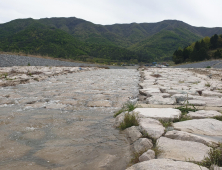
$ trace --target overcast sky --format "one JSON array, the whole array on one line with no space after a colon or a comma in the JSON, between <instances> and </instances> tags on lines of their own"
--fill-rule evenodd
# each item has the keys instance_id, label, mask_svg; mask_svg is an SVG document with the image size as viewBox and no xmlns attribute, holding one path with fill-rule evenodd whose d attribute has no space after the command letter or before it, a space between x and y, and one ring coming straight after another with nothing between
<instances>
[{"instance_id":1,"label":"overcast sky","mask_svg":"<svg viewBox=\"0 0 222 170\"><path fill-rule=\"evenodd\" d=\"M75 17L90 21L96 24L109 25L117 23L133 23L131 22L144 23L157 22L168 19L174 19L183 21L193 26L216 27L222 27L221 17L222 15L222 0L0 0L0 23L5 23L18 18L32 18L36 19L49 17Z\"/></svg>"}]
</instances>

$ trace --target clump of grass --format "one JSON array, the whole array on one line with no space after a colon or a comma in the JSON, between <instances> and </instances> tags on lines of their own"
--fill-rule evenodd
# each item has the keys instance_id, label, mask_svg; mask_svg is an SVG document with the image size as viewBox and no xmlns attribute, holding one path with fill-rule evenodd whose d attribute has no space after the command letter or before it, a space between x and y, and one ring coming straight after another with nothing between
<instances>
[{"instance_id":1,"label":"clump of grass","mask_svg":"<svg viewBox=\"0 0 222 170\"><path fill-rule=\"evenodd\" d=\"M136 113L131 113L133 114L127 113L126 113L124 117L124 119L122 123L121 123L119 127L122 131L123 130L129 127L134 126L139 126L138 119L138 117Z\"/></svg>"},{"instance_id":2,"label":"clump of grass","mask_svg":"<svg viewBox=\"0 0 222 170\"><path fill-rule=\"evenodd\" d=\"M142 154L146 152L148 150L144 150L140 152L133 152L132 158L130 162L130 164L134 164L139 163L139 158Z\"/></svg>"},{"instance_id":3,"label":"clump of grass","mask_svg":"<svg viewBox=\"0 0 222 170\"><path fill-rule=\"evenodd\" d=\"M209 82L205 84L206 87L210 87L211 86Z\"/></svg>"},{"instance_id":4,"label":"clump of grass","mask_svg":"<svg viewBox=\"0 0 222 170\"><path fill-rule=\"evenodd\" d=\"M157 158L162 152L163 154L163 151L158 144L157 142L154 147L152 149L155 153L155 158Z\"/></svg>"},{"instance_id":5,"label":"clump of grass","mask_svg":"<svg viewBox=\"0 0 222 170\"><path fill-rule=\"evenodd\" d=\"M208 156L204 158L204 160L202 162L198 163L199 165L204 166L208 168L209 168L213 165L216 165L220 167L222 166L222 143L219 144L221 145L217 148L214 148L210 149L209 153L208 151Z\"/></svg>"},{"instance_id":6,"label":"clump of grass","mask_svg":"<svg viewBox=\"0 0 222 170\"><path fill-rule=\"evenodd\" d=\"M162 125L166 128L172 126L172 124L173 122L169 120L170 121L163 120L161 119L159 120Z\"/></svg>"},{"instance_id":7,"label":"clump of grass","mask_svg":"<svg viewBox=\"0 0 222 170\"><path fill-rule=\"evenodd\" d=\"M150 75L156 78L163 77L159 74L152 74Z\"/></svg>"},{"instance_id":8,"label":"clump of grass","mask_svg":"<svg viewBox=\"0 0 222 170\"><path fill-rule=\"evenodd\" d=\"M206 68L211 68L211 66L207 66Z\"/></svg>"},{"instance_id":9,"label":"clump of grass","mask_svg":"<svg viewBox=\"0 0 222 170\"><path fill-rule=\"evenodd\" d=\"M134 110L137 106L137 105L129 101L125 103L120 110L117 111L114 115L114 117L116 117L120 114L126 111L129 113L130 112Z\"/></svg>"},{"instance_id":10,"label":"clump of grass","mask_svg":"<svg viewBox=\"0 0 222 170\"><path fill-rule=\"evenodd\" d=\"M222 114L221 116L218 116L212 117L217 120L222 121Z\"/></svg>"}]
</instances>

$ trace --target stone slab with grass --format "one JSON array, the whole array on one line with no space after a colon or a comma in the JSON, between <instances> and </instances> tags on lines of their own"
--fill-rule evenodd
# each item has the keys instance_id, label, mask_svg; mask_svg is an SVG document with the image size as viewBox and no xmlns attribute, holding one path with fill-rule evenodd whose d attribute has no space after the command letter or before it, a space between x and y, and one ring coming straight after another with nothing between
<instances>
[{"instance_id":1,"label":"stone slab with grass","mask_svg":"<svg viewBox=\"0 0 222 170\"><path fill-rule=\"evenodd\" d=\"M191 133L196 134L212 136L218 136L222 137L222 121L206 118L208 119L197 119L189 120L181 122L173 123L173 125L174 129Z\"/></svg>"},{"instance_id":2,"label":"stone slab with grass","mask_svg":"<svg viewBox=\"0 0 222 170\"><path fill-rule=\"evenodd\" d=\"M164 159L162 158L169 159L184 161L192 161L201 162L208 153L210 151L210 147L207 146L201 143L194 142L190 141L184 141L172 139L164 137L160 137L157 142L157 143L160 148L162 152L158 155L158 159Z\"/></svg>"},{"instance_id":3,"label":"stone slab with grass","mask_svg":"<svg viewBox=\"0 0 222 170\"><path fill-rule=\"evenodd\" d=\"M126 169L127 170L209 170L208 168L204 167L198 165L193 163L180 161L176 161L169 159L151 159L153 160L146 161L139 163L136 164Z\"/></svg>"},{"instance_id":4,"label":"stone slab with grass","mask_svg":"<svg viewBox=\"0 0 222 170\"><path fill-rule=\"evenodd\" d=\"M153 139L158 139L164 132L165 128L163 126L158 120L149 118L140 118L139 121L139 126L142 132L146 134L149 137Z\"/></svg>"},{"instance_id":5,"label":"stone slab with grass","mask_svg":"<svg viewBox=\"0 0 222 170\"><path fill-rule=\"evenodd\" d=\"M174 130L170 131L168 131L164 136L171 139L186 141L191 141L205 144L206 145L211 147L214 146L212 147L216 147L218 146L218 142L215 140L204 137L203 137L196 135L186 132Z\"/></svg>"},{"instance_id":6,"label":"stone slab with grass","mask_svg":"<svg viewBox=\"0 0 222 170\"><path fill-rule=\"evenodd\" d=\"M167 121L170 120L179 119L181 115L181 111L177 109L169 108L136 108L134 111L139 114L137 115L140 117L152 118L154 119Z\"/></svg>"},{"instance_id":7,"label":"stone slab with grass","mask_svg":"<svg viewBox=\"0 0 222 170\"><path fill-rule=\"evenodd\" d=\"M187 115L193 119L199 119L208 118L212 118L216 116L221 116L222 118L222 114L220 112L212 110L198 110L200 111L193 112L189 112Z\"/></svg>"}]
</instances>

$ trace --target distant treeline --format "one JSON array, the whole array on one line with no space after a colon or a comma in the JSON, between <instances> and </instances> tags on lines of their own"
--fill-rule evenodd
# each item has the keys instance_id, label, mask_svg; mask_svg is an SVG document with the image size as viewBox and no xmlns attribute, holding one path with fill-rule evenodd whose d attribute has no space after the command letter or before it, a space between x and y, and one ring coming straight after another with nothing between
<instances>
[{"instance_id":1,"label":"distant treeline","mask_svg":"<svg viewBox=\"0 0 222 170\"><path fill-rule=\"evenodd\" d=\"M201 61L205 60L222 58L222 35L219 35L219 37L216 33L215 35L211 37L212 38L206 37L204 38L199 41L197 41L189 46L188 46L183 49L180 48L174 52L173 57L173 62L174 60L175 64L178 64L186 62L190 62Z\"/></svg>"}]
</instances>

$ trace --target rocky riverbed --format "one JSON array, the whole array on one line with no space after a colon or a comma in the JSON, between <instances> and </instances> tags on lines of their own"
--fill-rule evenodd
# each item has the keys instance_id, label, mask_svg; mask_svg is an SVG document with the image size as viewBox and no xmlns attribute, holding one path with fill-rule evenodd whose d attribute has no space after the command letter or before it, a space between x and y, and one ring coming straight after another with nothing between
<instances>
[{"instance_id":1,"label":"rocky riverbed","mask_svg":"<svg viewBox=\"0 0 222 170\"><path fill-rule=\"evenodd\" d=\"M134 69L104 69L93 67L50 67L18 66L0 68L0 140L1 144L0 151L0 169L5 170L47 169L64 170L72 169L81 170L121 170L125 169L130 170L154 170L159 169L192 170L207 169L191 162L201 162L207 154L211 148L217 148L222 139L222 122L216 118L220 119L222 110L222 75L221 70L213 69L150 68L142 68L138 71ZM118 125L123 121L125 112L121 114L114 120L113 115L124 103L130 100L136 102L138 98L138 107L133 111L138 114L139 126L132 126L124 131L120 131L113 127ZM140 153L139 162L129 167L133 152ZM186 106L194 109L185 115L177 107ZM157 145L160 151L158 155L154 152Z\"/></svg>"},{"instance_id":2,"label":"rocky riverbed","mask_svg":"<svg viewBox=\"0 0 222 170\"><path fill-rule=\"evenodd\" d=\"M141 71L140 93L138 106L140 106L128 114L138 114L139 126L134 126L126 129L125 131L132 144L132 150L141 155L139 158L140 163L138 163L126 169L129 170L154 170L158 169L171 170L198 170L200 169L205 170L207 169L191 162L202 162L212 148L217 148L222 141L222 86L222 74L221 70L211 69L184 69L168 68L164 69L152 68L142 68ZM115 125L118 126L123 122L125 113L124 112L116 117ZM190 108L189 112L183 112L188 108ZM158 147L159 153L154 152Z\"/></svg>"}]
</instances>

